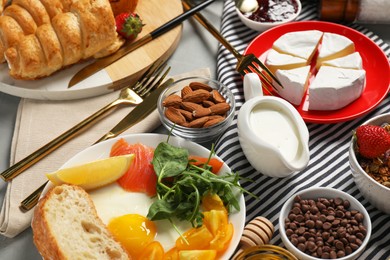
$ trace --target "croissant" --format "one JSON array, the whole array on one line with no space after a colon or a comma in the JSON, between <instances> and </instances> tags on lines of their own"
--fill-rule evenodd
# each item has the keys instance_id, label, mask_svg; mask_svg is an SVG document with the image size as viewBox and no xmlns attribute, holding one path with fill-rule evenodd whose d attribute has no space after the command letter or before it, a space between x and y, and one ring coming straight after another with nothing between
<instances>
[{"instance_id":1,"label":"croissant","mask_svg":"<svg viewBox=\"0 0 390 260\"><path fill-rule=\"evenodd\" d=\"M114 15L108 0L13 0L11 5L5 8L0 19L0 57L4 57L2 62L7 61L10 69L10 75L15 78L28 80L46 77L63 68L95 56L99 57L111 54L121 47L122 43L116 32Z\"/></svg>"}]
</instances>

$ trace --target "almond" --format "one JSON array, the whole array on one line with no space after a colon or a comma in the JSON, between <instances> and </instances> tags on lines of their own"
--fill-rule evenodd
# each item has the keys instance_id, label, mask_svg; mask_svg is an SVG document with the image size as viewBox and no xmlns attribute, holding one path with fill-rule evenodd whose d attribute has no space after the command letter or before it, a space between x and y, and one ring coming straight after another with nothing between
<instances>
[{"instance_id":1,"label":"almond","mask_svg":"<svg viewBox=\"0 0 390 260\"><path fill-rule=\"evenodd\" d=\"M162 103L164 107L168 107L170 106L179 107L181 105L182 99L181 97L175 94L171 95L165 98Z\"/></svg>"},{"instance_id":2,"label":"almond","mask_svg":"<svg viewBox=\"0 0 390 260\"><path fill-rule=\"evenodd\" d=\"M208 85L204 83L198 82L191 82L189 85L189 87L193 90L202 89L207 91L210 92L214 89Z\"/></svg>"},{"instance_id":3,"label":"almond","mask_svg":"<svg viewBox=\"0 0 390 260\"><path fill-rule=\"evenodd\" d=\"M207 116L211 114L211 112L210 108L206 108L202 107L198 109L197 109L192 112L193 117L198 118Z\"/></svg>"},{"instance_id":4,"label":"almond","mask_svg":"<svg viewBox=\"0 0 390 260\"><path fill-rule=\"evenodd\" d=\"M197 89L199 90L195 90L189 93L184 97L183 96L183 101L186 102L201 103L205 100L209 99L210 95L210 92L202 89Z\"/></svg>"},{"instance_id":5,"label":"almond","mask_svg":"<svg viewBox=\"0 0 390 260\"><path fill-rule=\"evenodd\" d=\"M194 128L199 128L203 127L203 125L210 119L206 116L204 117L198 118L188 123L187 127Z\"/></svg>"},{"instance_id":6,"label":"almond","mask_svg":"<svg viewBox=\"0 0 390 260\"><path fill-rule=\"evenodd\" d=\"M226 99L216 90L212 90L214 91L211 91L211 96L212 100L216 103L226 103Z\"/></svg>"},{"instance_id":7,"label":"almond","mask_svg":"<svg viewBox=\"0 0 390 260\"><path fill-rule=\"evenodd\" d=\"M165 111L165 115L168 119L174 123L181 125L187 122L185 118L176 108L172 107L168 107Z\"/></svg>"},{"instance_id":8,"label":"almond","mask_svg":"<svg viewBox=\"0 0 390 260\"><path fill-rule=\"evenodd\" d=\"M203 125L204 128L212 126L221 122L226 118L223 117L216 117L212 119L208 118L210 119Z\"/></svg>"},{"instance_id":9,"label":"almond","mask_svg":"<svg viewBox=\"0 0 390 260\"><path fill-rule=\"evenodd\" d=\"M183 102L182 101L181 106L183 109L192 113L192 112L197 109L204 108L199 104L198 104L191 102Z\"/></svg>"},{"instance_id":10,"label":"almond","mask_svg":"<svg viewBox=\"0 0 390 260\"><path fill-rule=\"evenodd\" d=\"M213 105L215 105L215 103L209 100L206 100L202 102L202 105L205 107L209 107Z\"/></svg>"},{"instance_id":11,"label":"almond","mask_svg":"<svg viewBox=\"0 0 390 260\"><path fill-rule=\"evenodd\" d=\"M189 86L185 86L181 91L181 96L182 98L185 97L185 96L193 91Z\"/></svg>"},{"instance_id":12,"label":"almond","mask_svg":"<svg viewBox=\"0 0 390 260\"><path fill-rule=\"evenodd\" d=\"M192 113L192 112L187 111L183 109L178 109L179 112L185 117L187 121L192 121L194 119Z\"/></svg>"},{"instance_id":13,"label":"almond","mask_svg":"<svg viewBox=\"0 0 390 260\"><path fill-rule=\"evenodd\" d=\"M230 110L230 105L227 103L219 103L214 105L209 108L211 110L211 114L216 115L223 115Z\"/></svg>"}]
</instances>

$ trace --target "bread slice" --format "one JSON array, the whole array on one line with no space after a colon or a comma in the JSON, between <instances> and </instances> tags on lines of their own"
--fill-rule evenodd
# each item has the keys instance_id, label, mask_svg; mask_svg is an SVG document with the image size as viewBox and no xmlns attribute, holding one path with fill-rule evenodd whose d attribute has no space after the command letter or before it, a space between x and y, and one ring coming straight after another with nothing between
<instances>
[{"instance_id":1,"label":"bread slice","mask_svg":"<svg viewBox=\"0 0 390 260\"><path fill-rule=\"evenodd\" d=\"M125 249L114 239L98 216L94 205L87 192L77 186L64 184L53 188L41 199L35 210L32 222L33 236L34 242L38 250L44 259L128 259L130 258Z\"/></svg>"}]
</instances>

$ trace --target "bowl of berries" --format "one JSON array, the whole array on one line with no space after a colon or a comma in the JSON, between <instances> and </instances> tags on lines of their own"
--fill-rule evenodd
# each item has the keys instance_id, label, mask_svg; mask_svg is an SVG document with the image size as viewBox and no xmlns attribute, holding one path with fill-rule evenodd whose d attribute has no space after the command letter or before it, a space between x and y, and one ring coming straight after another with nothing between
<instances>
[{"instance_id":1,"label":"bowl of berries","mask_svg":"<svg viewBox=\"0 0 390 260\"><path fill-rule=\"evenodd\" d=\"M352 137L349 149L349 161L355 183L364 197L374 206L385 213L390 214L390 205L389 201L390 195L390 113L386 113L372 118L367 121L357 128Z\"/></svg>"}]
</instances>

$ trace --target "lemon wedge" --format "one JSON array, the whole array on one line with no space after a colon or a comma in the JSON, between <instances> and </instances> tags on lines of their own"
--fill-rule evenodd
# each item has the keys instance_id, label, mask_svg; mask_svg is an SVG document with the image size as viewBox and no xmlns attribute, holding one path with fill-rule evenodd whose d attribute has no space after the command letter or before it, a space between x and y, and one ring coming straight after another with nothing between
<instances>
[{"instance_id":1,"label":"lemon wedge","mask_svg":"<svg viewBox=\"0 0 390 260\"><path fill-rule=\"evenodd\" d=\"M77 185L81 187L86 190L98 188L111 183L115 181L124 175L132 163L134 159L135 155L133 153L128 155L116 156L90 162L85 164L79 165L73 167L61 169L57 171L50 173L46 174L47 178L56 185L67 184L72 184Z\"/></svg>"}]
</instances>

